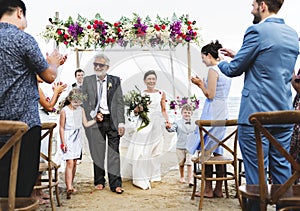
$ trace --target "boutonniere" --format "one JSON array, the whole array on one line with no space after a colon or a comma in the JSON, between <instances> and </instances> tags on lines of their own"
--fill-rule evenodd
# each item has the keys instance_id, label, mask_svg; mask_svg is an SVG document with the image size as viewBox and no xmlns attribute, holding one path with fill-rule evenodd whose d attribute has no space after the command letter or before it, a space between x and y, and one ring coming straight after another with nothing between
<instances>
[{"instance_id":1,"label":"boutonniere","mask_svg":"<svg viewBox=\"0 0 300 211\"><path fill-rule=\"evenodd\" d=\"M112 88L112 83L110 81L108 84L107 90L110 90L108 89Z\"/></svg>"}]
</instances>

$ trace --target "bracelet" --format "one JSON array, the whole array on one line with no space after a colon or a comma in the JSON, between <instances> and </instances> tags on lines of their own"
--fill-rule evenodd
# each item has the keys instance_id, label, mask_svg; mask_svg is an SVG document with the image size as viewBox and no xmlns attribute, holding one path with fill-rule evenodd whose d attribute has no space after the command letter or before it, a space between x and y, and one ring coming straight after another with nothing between
<instances>
[{"instance_id":1,"label":"bracelet","mask_svg":"<svg viewBox=\"0 0 300 211\"><path fill-rule=\"evenodd\" d=\"M63 144L61 144L60 147L63 151L63 148L66 146Z\"/></svg>"}]
</instances>

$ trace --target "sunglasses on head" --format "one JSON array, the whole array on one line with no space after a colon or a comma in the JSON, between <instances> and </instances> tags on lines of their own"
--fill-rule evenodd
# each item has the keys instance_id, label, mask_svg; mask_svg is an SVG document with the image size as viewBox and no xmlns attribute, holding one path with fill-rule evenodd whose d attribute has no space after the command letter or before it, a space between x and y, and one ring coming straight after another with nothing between
<instances>
[{"instance_id":1,"label":"sunglasses on head","mask_svg":"<svg viewBox=\"0 0 300 211\"><path fill-rule=\"evenodd\" d=\"M95 63L93 63L94 67L95 67L99 66L100 68L105 67L109 66L108 65L100 63L93 62Z\"/></svg>"}]
</instances>

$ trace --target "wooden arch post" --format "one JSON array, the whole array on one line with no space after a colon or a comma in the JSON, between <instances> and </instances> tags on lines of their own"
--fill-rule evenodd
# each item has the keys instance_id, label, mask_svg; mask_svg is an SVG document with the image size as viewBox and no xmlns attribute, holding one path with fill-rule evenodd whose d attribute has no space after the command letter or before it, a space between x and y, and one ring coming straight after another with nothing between
<instances>
[{"instance_id":1,"label":"wooden arch post","mask_svg":"<svg viewBox=\"0 0 300 211\"><path fill-rule=\"evenodd\" d=\"M188 95L190 98L191 94L191 57L190 48L190 44L188 41L187 46L187 55L188 71ZM187 20L189 19L188 13L186 16Z\"/></svg>"}]
</instances>

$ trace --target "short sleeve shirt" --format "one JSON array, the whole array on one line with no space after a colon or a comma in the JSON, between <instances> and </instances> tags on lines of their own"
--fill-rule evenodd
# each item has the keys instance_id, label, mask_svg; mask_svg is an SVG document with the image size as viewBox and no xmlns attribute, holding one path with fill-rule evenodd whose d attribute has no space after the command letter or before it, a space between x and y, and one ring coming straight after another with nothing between
<instances>
[{"instance_id":1,"label":"short sleeve shirt","mask_svg":"<svg viewBox=\"0 0 300 211\"><path fill-rule=\"evenodd\" d=\"M0 99L0 120L13 120L26 122L30 128L37 125L40 125L40 121L38 109L38 104L39 98L36 74L43 71L48 68L49 65L43 56L35 39L30 35L19 29L14 25L7 23L0 22Z\"/></svg>"}]
</instances>

